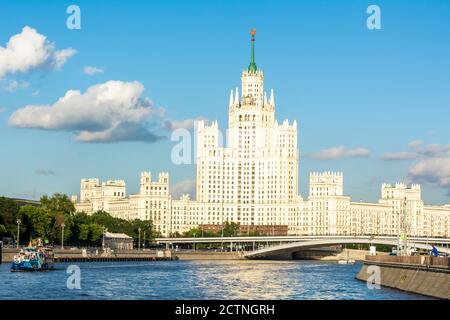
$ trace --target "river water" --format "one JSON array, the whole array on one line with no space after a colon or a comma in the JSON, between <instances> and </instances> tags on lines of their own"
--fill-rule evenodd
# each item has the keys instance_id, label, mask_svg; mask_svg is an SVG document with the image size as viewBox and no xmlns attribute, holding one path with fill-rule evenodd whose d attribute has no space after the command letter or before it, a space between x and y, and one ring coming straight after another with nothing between
<instances>
[{"instance_id":1,"label":"river water","mask_svg":"<svg viewBox=\"0 0 450 320\"><path fill-rule=\"evenodd\" d=\"M196 299L251 299L289 299L293 300L318 299L335 300L339 299L354 300L396 300L425 299L425 297L386 288L379 290L369 290L365 282L357 281L355 277L362 264L348 265L340 265L333 263L302 261L231 261L176 261L144 262L78 263L81 275L81 289L67 289L67 281L69 276L66 272L69 263L57 263L57 270L43 273L13 273L9 271L10 264L0 264L0 299L62 299L66 300L79 299Z\"/></svg>"}]
</instances>

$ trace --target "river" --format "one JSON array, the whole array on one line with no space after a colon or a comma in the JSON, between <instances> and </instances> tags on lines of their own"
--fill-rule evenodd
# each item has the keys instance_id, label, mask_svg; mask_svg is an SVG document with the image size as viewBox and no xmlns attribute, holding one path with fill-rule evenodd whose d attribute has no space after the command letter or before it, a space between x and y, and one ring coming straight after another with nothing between
<instances>
[{"instance_id":1,"label":"river","mask_svg":"<svg viewBox=\"0 0 450 320\"><path fill-rule=\"evenodd\" d=\"M340 265L333 263L306 261L185 261L143 262L77 263L81 271L80 289L68 289L66 268L71 264L65 263L57 264L57 270L43 273L13 273L9 271L9 264L0 264L0 299L118 299L130 300L141 299L218 299L222 300L249 299L289 299L293 300L316 299L336 300L340 299L351 300L396 300L427 299L424 297L386 288L379 290L368 290L366 283L356 280L355 277L362 264L348 265Z\"/></svg>"}]
</instances>

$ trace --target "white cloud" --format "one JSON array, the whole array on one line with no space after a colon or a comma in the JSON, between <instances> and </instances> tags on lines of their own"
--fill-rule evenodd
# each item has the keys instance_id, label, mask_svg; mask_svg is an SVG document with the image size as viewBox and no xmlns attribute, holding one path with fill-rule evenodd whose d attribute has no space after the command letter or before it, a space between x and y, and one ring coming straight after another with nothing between
<instances>
[{"instance_id":1,"label":"white cloud","mask_svg":"<svg viewBox=\"0 0 450 320\"><path fill-rule=\"evenodd\" d=\"M412 152L408 152L404 151L405 152L388 153L384 154L381 158L382 160L389 161L409 160L417 158L416 157L416 154Z\"/></svg>"},{"instance_id":2,"label":"white cloud","mask_svg":"<svg viewBox=\"0 0 450 320\"><path fill-rule=\"evenodd\" d=\"M416 153L416 161L409 167L407 174L407 182L412 183L425 183L446 189L450 196L450 145L443 145L435 144L425 145L421 144L413 147Z\"/></svg>"},{"instance_id":3,"label":"white cloud","mask_svg":"<svg viewBox=\"0 0 450 320\"><path fill-rule=\"evenodd\" d=\"M7 74L24 73L41 68L49 68L58 69L72 56L76 53L76 49L68 48L60 50L55 50L54 44L47 40L45 36L39 33L35 29L25 26L22 30L22 32L11 37L5 47L0 47L0 80Z\"/></svg>"},{"instance_id":4,"label":"white cloud","mask_svg":"<svg viewBox=\"0 0 450 320\"><path fill-rule=\"evenodd\" d=\"M2 85L2 89L9 92L12 92L18 89L21 89L29 87L30 83L26 81L19 81L13 80L11 81L6 81L6 84Z\"/></svg>"},{"instance_id":5,"label":"white cloud","mask_svg":"<svg viewBox=\"0 0 450 320\"><path fill-rule=\"evenodd\" d=\"M420 183L433 185L447 190L447 191L450 196L450 145L435 144L424 144L424 141L416 140L408 143L408 151L403 151L395 153L388 153L380 157L384 160L392 161L399 160L414 160L410 167L408 169L406 183Z\"/></svg>"},{"instance_id":6,"label":"white cloud","mask_svg":"<svg viewBox=\"0 0 450 320\"><path fill-rule=\"evenodd\" d=\"M192 200L193 199L195 198L196 188L196 181L194 180L184 180L179 182L172 186L171 191L172 196L176 199L180 197L184 194L189 194Z\"/></svg>"},{"instance_id":7,"label":"white cloud","mask_svg":"<svg viewBox=\"0 0 450 320\"><path fill-rule=\"evenodd\" d=\"M450 145L431 144L425 145L421 140L415 140L408 144L409 151L403 151L391 153L387 153L381 156L381 160L392 161L411 160L415 160L424 157L429 157L438 156L450 152Z\"/></svg>"},{"instance_id":8,"label":"white cloud","mask_svg":"<svg viewBox=\"0 0 450 320\"><path fill-rule=\"evenodd\" d=\"M54 54L54 61L53 63L56 69L60 69L70 57L72 57L76 52L77 51L71 48L67 48L69 49L65 49L58 51L57 50Z\"/></svg>"},{"instance_id":9,"label":"white cloud","mask_svg":"<svg viewBox=\"0 0 450 320\"><path fill-rule=\"evenodd\" d=\"M438 156L450 152L450 145L431 144L427 145L426 145L421 144L416 146L412 149L420 156Z\"/></svg>"},{"instance_id":10,"label":"white cloud","mask_svg":"<svg viewBox=\"0 0 450 320\"><path fill-rule=\"evenodd\" d=\"M99 74L104 72L104 70L100 68L92 66L86 66L85 68L84 66L83 72L88 75L92 75Z\"/></svg>"},{"instance_id":11,"label":"white cloud","mask_svg":"<svg viewBox=\"0 0 450 320\"><path fill-rule=\"evenodd\" d=\"M354 158L369 157L371 152L367 149L363 148L348 149L343 146L337 146L331 148L322 150L314 153L309 154L308 157L317 160L328 160L346 158Z\"/></svg>"},{"instance_id":12,"label":"white cloud","mask_svg":"<svg viewBox=\"0 0 450 320\"><path fill-rule=\"evenodd\" d=\"M423 141L419 140L415 140L411 141L408 145L409 148L413 148L413 149L418 147L423 144Z\"/></svg>"},{"instance_id":13,"label":"white cloud","mask_svg":"<svg viewBox=\"0 0 450 320\"><path fill-rule=\"evenodd\" d=\"M0 107L0 114L4 112L6 110L4 108Z\"/></svg>"},{"instance_id":14,"label":"white cloud","mask_svg":"<svg viewBox=\"0 0 450 320\"><path fill-rule=\"evenodd\" d=\"M169 119L165 120L162 126L165 130L172 131L178 129L192 129L197 121L208 121L206 120L208 119L199 117L200 118L191 119L177 120Z\"/></svg>"},{"instance_id":15,"label":"white cloud","mask_svg":"<svg viewBox=\"0 0 450 320\"><path fill-rule=\"evenodd\" d=\"M409 168L408 173L408 181L422 183L426 183L447 189L450 195L450 153L445 157L436 157L426 158L420 159Z\"/></svg>"},{"instance_id":16,"label":"white cloud","mask_svg":"<svg viewBox=\"0 0 450 320\"><path fill-rule=\"evenodd\" d=\"M144 89L143 85L138 82L109 81L89 87L84 94L77 90L69 90L53 104L47 105L28 105L14 112L9 119L9 125L19 128L31 128L74 132L76 140L87 142L143 141L152 142L163 138L152 131L148 121L160 117L165 113L162 109L155 110L151 101L147 98L141 97Z\"/></svg>"}]
</instances>

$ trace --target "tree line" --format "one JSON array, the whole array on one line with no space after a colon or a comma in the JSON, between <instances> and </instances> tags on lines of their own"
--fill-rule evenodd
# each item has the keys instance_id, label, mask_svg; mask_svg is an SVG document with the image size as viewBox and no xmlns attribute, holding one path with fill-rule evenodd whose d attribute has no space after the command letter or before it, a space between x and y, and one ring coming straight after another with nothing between
<instances>
[{"instance_id":1,"label":"tree line","mask_svg":"<svg viewBox=\"0 0 450 320\"><path fill-rule=\"evenodd\" d=\"M151 221L143 221L138 219L130 221L113 217L105 211L99 211L89 215L83 212L75 212L74 204L70 200L66 194L56 193L50 197L45 195L40 198L40 205L19 205L16 201L4 197L0 197L0 238L13 238L16 242L18 225L19 225L19 238L21 244L26 244L32 239L41 238L45 243L53 245L61 245L62 231L64 227L64 245L81 246L97 246L101 245L104 228L109 232L118 233L124 233L134 238L136 243L138 242L139 232L139 228L141 231L141 243L145 231L147 241L153 239L156 235Z\"/></svg>"}]
</instances>

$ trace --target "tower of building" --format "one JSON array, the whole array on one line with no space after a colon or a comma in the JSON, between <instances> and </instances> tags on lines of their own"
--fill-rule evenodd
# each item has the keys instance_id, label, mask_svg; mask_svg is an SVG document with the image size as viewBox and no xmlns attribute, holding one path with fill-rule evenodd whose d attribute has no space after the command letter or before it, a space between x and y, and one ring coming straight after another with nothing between
<instances>
[{"instance_id":1,"label":"tower of building","mask_svg":"<svg viewBox=\"0 0 450 320\"><path fill-rule=\"evenodd\" d=\"M207 125L202 122L198 125L197 164L197 201L206 204L205 211L206 216L217 215L212 221L218 224L228 221L238 222L242 225L262 225L287 224L287 210L282 204L296 203L298 196L298 171L297 122L290 123L286 120L279 124L275 119L275 97L272 89L269 98L264 90L264 72L257 67L255 59L255 32L254 28L251 32L251 57L249 65L241 74L241 87L230 93L228 112L228 126L225 148L220 143L220 134L217 122Z\"/></svg>"}]
</instances>

